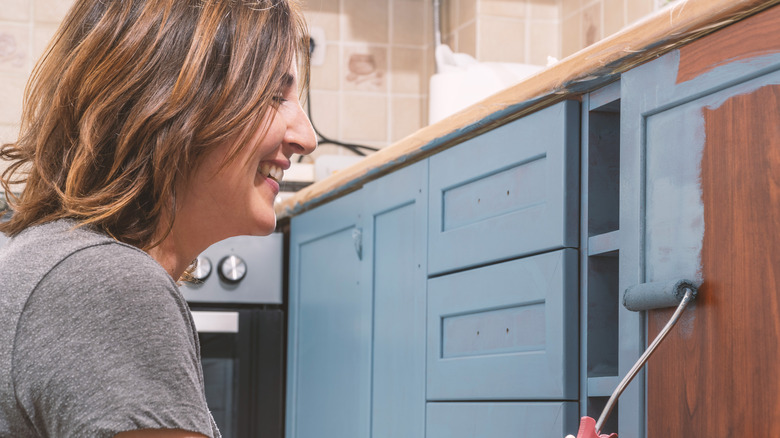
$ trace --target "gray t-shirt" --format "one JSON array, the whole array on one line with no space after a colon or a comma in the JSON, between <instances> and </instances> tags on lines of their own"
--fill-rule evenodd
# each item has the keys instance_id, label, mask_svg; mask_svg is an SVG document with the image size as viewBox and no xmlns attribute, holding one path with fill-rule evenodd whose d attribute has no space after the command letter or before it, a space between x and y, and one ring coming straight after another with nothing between
<instances>
[{"instance_id":1,"label":"gray t-shirt","mask_svg":"<svg viewBox=\"0 0 780 438\"><path fill-rule=\"evenodd\" d=\"M0 437L111 437L122 431L150 428L183 429L218 438L219 433L206 404L198 340L189 310L175 283L162 267L144 252L88 228L74 228L74 221L62 220L29 228L0 247Z\"/></svg>"}]
</instances>

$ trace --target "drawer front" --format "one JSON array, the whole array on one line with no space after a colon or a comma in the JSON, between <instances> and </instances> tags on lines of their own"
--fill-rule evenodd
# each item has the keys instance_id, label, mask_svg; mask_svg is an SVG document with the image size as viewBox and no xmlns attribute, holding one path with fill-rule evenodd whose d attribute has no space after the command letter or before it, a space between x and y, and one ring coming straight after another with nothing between
<instances>
[{"instance_id":1,"label":"drawer front","mask_svg":"<svg viewBox=\"0 0 780 438\"><path fill-rule=\"evenodd\" d=\"M427 412L426 438L561 438L568 434L576 434L578 425L578 404L574 402L533 402L524 403L428 403Z\"/></svg>"},{"instance_id":2,"label":"drawer front","mask_svg":"<svg viewBox=\"0 0 780 438\"><path fill-rule=\"evenodd\" d=\"M431 279L428 284L427 400L576 400L578 396L577 374L578 368L578 339L577 250L566 249Z\"/></svg>"},{"instance_id":3,"label":"drawer front","mask_svg":"<svg viewBox=\"0 0 780 438\"><path fill-rule=\"evenodd\" d=\"M495 129L430 158L430 184L429 273L435 274L524 255L568 247L576 247L578 235L579 145L579 102L565 101Z\"/></svg>"}]
</instances>

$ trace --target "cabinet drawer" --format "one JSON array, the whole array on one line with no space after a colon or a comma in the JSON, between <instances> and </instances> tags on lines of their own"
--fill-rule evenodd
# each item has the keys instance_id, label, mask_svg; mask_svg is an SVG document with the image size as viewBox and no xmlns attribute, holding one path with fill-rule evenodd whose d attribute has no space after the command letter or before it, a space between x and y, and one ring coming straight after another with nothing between
<instances>
[{"instance_id":1,"label":"cabinet drawer","mask_svg":"<svg viewBox=\"0 0 780 438\"><path fill-rule=\"evenodd\" d=\"M577 400L578 340L577 250L565 249L549 253L431 279L428 284L427 400Z\"/></svg>"},{"instance_id":2,"label":"cabinet drawer","mask_svg":"<svg viewBox=\"0 0 780 438\"><path fill-rule=\"evenodd\" d=\"M576 402L537 402L533 403L428 403L427 411L426 438L561 438L568 434L577 432L578 415Z\"/></svg>"},{"instance_id":3,"label":"cabinet drawer","mask_svg":"<svg viewBox=\"0 0 780 438\"><path fill-rule=\"evenodd\" d=\"M456 269L564 247L576 247L578 234L579 146L579 102L565 101L495 129L430 158L430 184L429 273L436 274Z\"/></svg>"}]
</instances>

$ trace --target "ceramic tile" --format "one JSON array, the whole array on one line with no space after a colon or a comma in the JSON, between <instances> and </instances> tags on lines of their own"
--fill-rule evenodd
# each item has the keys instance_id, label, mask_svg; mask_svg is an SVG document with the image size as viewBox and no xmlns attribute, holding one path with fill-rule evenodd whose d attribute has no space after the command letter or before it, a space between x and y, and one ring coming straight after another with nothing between
<instances>
[{"instance_id":1,"label":"ceramic tile","mask_svg":"<svg viewBox=\"0 0 780 438\"><path fill-rule=\"evenodd\" d=\"M443 33L450 34L456 30L459 22L458 17L458 4L457 0L445 0L440 2L441 8L441 12L440 17L442 21L442 25Z\"/></svg>"},{"instance_id":2,"label":"ceramic tile","mask_svg":"<svg viewBox=\"0 0 780 438\"><path fill-rule=\"evenodd\" d=\"M423 93L426 80L424 74L425 59L424 58L426 51L422 49L406 48L393 48L391 51L391 63L392 67L391 78L391 93L419 94Z\"/></svg>"},{"instance_id":3,"label":"ceramic tile","mask_svg":"<svg viewBox=\"0 0 780 438\"><path fill-rule=\"evenodd\" d=\"M604 0L604 9L603 13L604 17L604 35L605 37L616 33L624 27L624 0Z\"/></svg>"},{"instance_id":4,"label":"ceramic tile","mask_svg":"<svg viewBox=\"0 0 780 438\"><path fill-rule=\"evenodd\" d=\"M388 43L389 30L388 23L389 12L388 5L388 0L342 0L344 7L341 14L342 20L342 40L352 42Z\"/></svg>"},{"instance_id":5,"label":"ceramic tile","mask_svg":"<svg viewBox=\"0 0 780 438\"><path fill-rule=\"evenodd\" d=\"M335 13L325 12L305 12L305 18L309 28L318 27L322 28L325 33L325 40L329 42L336 42L340 40L340 30L341 28L340 23L341 19L339 15Z\"/></svg>"},{"instance_id":6,"label":"ceramic tile","mask_svg":"<svg viewBox=\"0 0 780 438\"><path fill-rule=\"evenodd\" d=\"M0 124L6 124L15 125L19 123L21 119L23 92L27 78L27 74L20 74L0 73L0 101L3 105L0 105Z\"/></svg>"},{"instance_id":7,"label":"ceramic tile","mask_svg":"<svg viewBox=\"0 0 780 438\"><path fill-rule=\"evenodd\" d=\"M533 20L558 20L561 12L560 0L529 0L529 6L530 18Z\"/></svg>"},{"instance_id":8,"label":"ceramic tile","mask_svg":"<svg viewBox=\"0 0 780 438\"><path fill-rule=\"evenodd\" d=\"M424 2L423 19L423 46L430 46L434 44L433 25L433 7L432 2L428 1Z\"/></svg>"},{"instance_id":9,"label":"ceramic tile","mask_svg":"<svg viewBox=\"0 0 780 438\"><path fill-rule=\"evenodd\" d=\"M581 40L580 23L580 15L572 15L562 21L561 30L561 57L564 58L578 51L583 48Z\"/></svg>"},{"instance_id":10,"label":"ceramic tile","mask_svg":"<svg viewBox=\"0 0 780 438\"><path fill-rule=\"evenodd\" d=\"M29 25L25 24L6 22L0 22L0 71L4 72L13 73L28 74L31 63L29 36Z\"/></svg>"},{"instance_id":11,"label":"ceramic tile","mask_svg":"<svg viewBox=\"0 0 780 438\"><path fill-rule=\"evenodd\" d=\"M479 7L479 13L480 17L491 16L509 18L523 18L527 16L526 12L527 0L481 0Z\"/></svg>"},{"instance_id":12,"label":"ceramic tile","mask_svg":"<svg viewBox=\"0 0 780 438\"><path fill-rule=\"evenodd\" d=\"M530 38L528 62L532 64L546 66L548 55L560 59L560 38L559 25L555 22L530 22Z\"/></svg>"},{"instance_id":13,"label":"ceramic tile","mask_svg":"<svg viewBox=\"0 0 780 438\"><path fill-rule=\"evenodd\" d=\"M461 29L458 33L458 52L468 54L476 58L477 56L477 31L476 22L472 22Z\"/></svg>"},{"instance_id":14,"label":"ceramic tile","mask_svg":"<svg viewBox=\"0 0 780 438\"><path fill-rule=\"evenodd\" d=\"M653 12L653 0L627 0L626 6L627 16L627 24L631 24L645 17Z\"/></svg>"},{"instance_id":15,"label":"ceramic tile","mask_svg":"<svg viewBox=\"0 0 780 438\"><path fill-rule=\"evenodd\" d=\"M314 90L339 90L340 86L340 68L339 45L335 44L327 44L325 53L325 57L323 65L311 67L310 88Z\"/></svg>"},{"instance_id":16,"label":"ceramic tile","mask_svg":"<svg viewBox=\"0 0 780 438\"><path fill-rule=\"evenodd\" d=\"M303 163L308 163L315 162L320 156L325 155L343 155L347 152L345 148L332 144L324 144L317 147L314 152L304 157Z\"/></svg>"},{"instance_id":17,"label":"ceramic tile","mask_svg":"<svg viewBox=\"0 0 780 438\"><path fill-rule=\"evenodd\" d=\"M429 98L425 97L421 99L421 122L423 127L428 125L428 106Z\"/></svg>"},{"instance_id":18,"label":"ceramic tile","mask_svg":"<svg viewBox=\"0 0 780 438\"><path fill-rule=\"evenodd\" d=\"M459 5L458 20L458 25L462 26L475 20L477 16L477 0L457 0Z\"/></svg>"},{"instance_id":19,"label":"ceramic tile","mask_svg":"<svg viewBox=\"0 0 780 438\"><path fill-rule=\"evenodd\" d=\"M453 33L446 34L442 36L442 43L449 46L453 51L457 51L457 35L454 31Z\"/></svg>"},{"instance_id":20,"label":"ceramic tile","mask_svg":"<svg viewBox=\"0 0 780 438\"><path fill-rule=\"evenodd\" d=\"M479 61L486 62L525 62L525 24L524 20L501 19L499 18L485 17L479 19L477 42L477 57Z\"/></svg>"},{"instance_id":21,"label":"ceramic tile","mask_svg":"<svg viewBox=\"0 0 780 438\"><path fill-rule=\"evenodd\" d=\"M423 126L422 121L422 105L421 98L407 97L398 97L392 99L392 126L391 141L395 142L415 132Z\"/></svg>"},{"instance_id":22,"label":"ceramic tile","mask_svg":"<svg viewBox=\"0 0 780 438\"><path fill-rule=\"evenodd\" d=\"M311 110L310 119L312 123L321 134L330 139L337 139L340 129L339 93L334 92L311 90Z\"/></svg>"},{"instance_id":23,"label":"ceramic tile","mask_svg":"<svg viewBox=\"0 0 780 438\"><path fill-rule=\"evenodd\" d=\"M436 73L435 56L434 48L432 46L425 48L424 63L424 78L423 85L424 83L423 92L424 94L428 94L429 90L429 82L432 75Z\"/></svg>"},{"instance_id":24,"label":"ceramic tile","mask_svg":"<svg viewBox=\"0 0 780 438\"><path fill-rule=\"evenodd\" d=\"M342 83L342 90L355 91L362 91L385 92L387 89L387 65L388 50L384 47L361 45L344 47L344 53L342 59L343 67L341 71Z\"/></svg>"},{"instance_id":25,"label":"ceramic tile","mask_svg":"<svg viewBox=\"0 0 780 438\"><path fill-rule=\"evenodd\" d=\"M32 60L35 64L40 58L51 41L58 27L56 24L44 23L35 23L33 29Z\"/></svg>"},{"instance_id":26,"label":"ceramic tile","mask_svg":"<svg viewBox=\"0 0 780 438\"><path fill-rule=\"evenodd\" d=\"M585 47L589 46L602 38L601 17L601 3L596 3L583 10L581 25L582 38L581 40Z\"/></svg>"},{"instance_id":27,"label":"ceramic tile","mask_svg":"<svg viewBox=\"0 0 780 438\"><path fill-rule=\"evenodd\" d=\"M387 142L388 103L387 97L383 96L354 93L344 93L342 99L341 114L343 139L349 141L372 141Z\"/></svg>"},{"instance_id":28,"label":"ceramic tile","mask_svg":"<svg viewBox=\"0 0 780 438\"><path fill-rule=\"evenodd\" d=\"M74 0L30 0L33 1L34 19L37 22L60 23L73 3L74 3Z\"/></svg>"},{"instance_id":29,"label":"ceramic tile","mask_svg":"<svg viewBox=\"0 0 780 438\"><path fill-rule=\"evenodd\" d=\"M579 12L582 6L582 0L561 0L561 13L560 17L563 19L569 18L572 15Z\"/></svg>"},{"instance_id":30,"label":"ceramic tile","mask_svg":"<svg viewBox=\"0 0 780 438\"><path fill-rule=\"evenodd\" d=\"M304 11L309 11L326 12L338 14L339 10L340 0L301 0L301 6Z\"/></svg>"},{"instance_id":31,"label":"ceramic tile","mask_svg":"<svg viewBox=\"0 0 780 438\"><path fill-rule=\"evenodd\" d=\"M31 2L28 0L3 0L2 5L0 8L0 20L21 21L29 21L31 14Z\"/></svg>"},{"instance_id":32,"label":"ceramic tile","mask_svg":"<svg viewBox=\"0 0 780 438\"><path fill-rule=\"evenodd\" d=\"M399 44L421 46L425 45L429 42L425 38L425 20L426 16L425 11L425 4L418 1L400 0L394 0L392 6L393 11L392 30L392 44Z\"/></svg>"},{"instance_id":33,"label":"ceramic tile","mask_svg":"<svg viewBox=\"0 0 780 438\"><path fill-rule=\"evenodd\" d=\"M19 125L7 124L0 124L0 144L5 144L13 142L17 140L19 132ZM4 161L0 160L0 167L4 166L3 165Z\"/></svg>"}]
</instances>

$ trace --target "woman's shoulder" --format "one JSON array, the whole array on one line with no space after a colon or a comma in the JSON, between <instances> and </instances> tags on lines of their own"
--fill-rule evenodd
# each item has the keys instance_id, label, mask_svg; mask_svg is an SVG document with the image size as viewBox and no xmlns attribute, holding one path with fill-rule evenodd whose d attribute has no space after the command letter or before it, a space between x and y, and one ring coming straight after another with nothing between
<instances>
[{"instance_id":1,"label":"woman's shoulder","mask_svg":"<svg viewBox=\"0 0 780 438\"><path fill-rule=\"evenodd\" d=\"M151 280L175 287L175 283L161 266L145 252L135 247L120 242L100 231L88 226L80 226L76 221L64 219L30 227L11 240L3 254L9 264L25 265L27 271L38 271L39 281L47 278L63 276L67 278L79 277L82 281L94 278L119 279L126 282L136 278L143 280Z\"/></svg>"}]
</instances>

